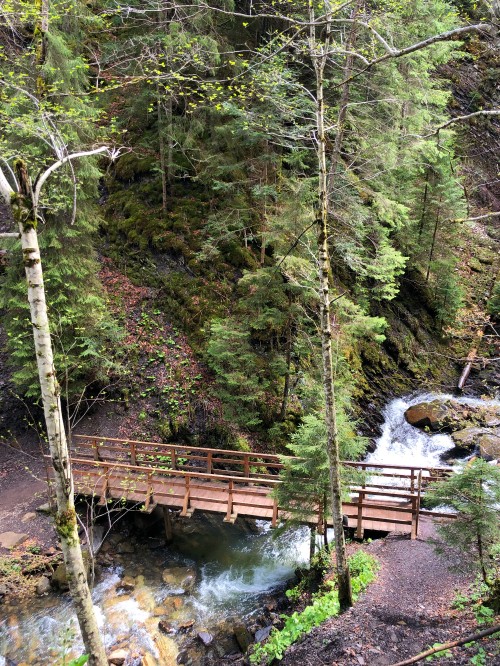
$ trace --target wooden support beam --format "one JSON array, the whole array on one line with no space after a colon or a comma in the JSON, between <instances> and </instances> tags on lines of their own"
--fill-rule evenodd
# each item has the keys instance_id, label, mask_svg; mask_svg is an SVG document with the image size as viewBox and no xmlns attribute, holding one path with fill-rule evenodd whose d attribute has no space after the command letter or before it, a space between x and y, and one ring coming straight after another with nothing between
<instances>
[{"instance_id":1,"label":"wooden support beam","mask_svg":"<svg viewBox=\"0 0 500 666\"><path fill-rule=\"evenodd\" d=\"M165 506L162 507L165 532L166 543L171 543L173 539L173 529L171 513L169 508Z\"/></svg>"}]
</instances>

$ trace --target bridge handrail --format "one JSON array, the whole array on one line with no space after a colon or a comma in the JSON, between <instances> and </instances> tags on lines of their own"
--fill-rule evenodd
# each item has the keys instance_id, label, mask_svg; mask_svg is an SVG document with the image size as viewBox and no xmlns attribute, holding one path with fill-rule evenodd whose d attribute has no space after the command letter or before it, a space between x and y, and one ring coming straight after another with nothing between
<instances>
[{"instance_id":1,"label":"bridge handrail","mask_svg":"<svg viewBox=\"0 0 500 666\"><path fill-rule=\"evenodd\" d=\"M195 478L199 478L205 480L218 480L226 482L230 481L243 484L252 484L256 485L256 481L265 486L273 486L281 484L281 480L277 479L257 479L254 477L247 477L223 475L212 473L191 472L184 470L165 469L160 467L136 466L108 461L97 461L84 458L75 458L71 458L72 463L81 464L96 468L124 470L134 471L143 474L156 474L164 476L173 476ZM84 474L87 470L76 469L73 473L80 474ZM46 460L51 456L45 455Z\"/></svg>"},{"instance_id":2,"label":"bridge handrail","mask_svg":"<svg viewBox=\"0 0 500 666\"><path fill-rule=\"evenodd\" d=\"M266 467L279 470L284 468L284 461L298 459L298 457L254 452L245 452L227 449L217 449L206 447L197 447L184 444L169 444L103 436L74 435L73 439L89 443L90 448L94 448L92 444L97 444L105 448L114 448L105 446L105 442L128 445L129 449L133 445L159 449L172 452L176 455L178 451L181 457L187 457L194 460L206 460L207 458L195 455L203 453L211 457L213 463L233 464L254 467L265 465ZM375 475L382 476L408 478L421 471L437 478L452 471L452 467L440 466L426 467L422 466L400 465L358 461L341 461L343 465L359 468L365 470L373 469ZM381 472L375 470L404 470L410 473L400 475ZM234 459L213 459L213 454L217 455L232 456ZM144 467L148 466L148 461L143 461Z\"/></svg>"}]
</instances>

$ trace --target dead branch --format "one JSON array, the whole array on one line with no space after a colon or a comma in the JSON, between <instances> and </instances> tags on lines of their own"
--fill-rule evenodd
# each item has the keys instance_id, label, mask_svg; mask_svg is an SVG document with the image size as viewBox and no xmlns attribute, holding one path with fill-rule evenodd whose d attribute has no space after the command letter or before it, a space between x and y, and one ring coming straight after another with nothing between
<instances>
[{"instance_id":1,"label":"dead branch","mask_svg":"<svg viewBox=\"0 0 500 666\"><path fill-rule=\"evenodd\" d=\"M425 651L415 656L392 665L393 666L408 666L439 652L463 645L467 643L475 642L490 635L500 632L500 623L482 631L457 640L442 644L438 646Z\"/></svg>"}]
</instances>

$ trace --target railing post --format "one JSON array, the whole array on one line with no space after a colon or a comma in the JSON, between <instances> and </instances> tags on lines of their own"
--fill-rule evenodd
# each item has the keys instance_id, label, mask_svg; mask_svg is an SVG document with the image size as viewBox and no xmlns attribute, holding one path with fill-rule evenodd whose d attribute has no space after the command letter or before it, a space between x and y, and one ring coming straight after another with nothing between
<instances>
[{"instance_id":1,"label":"railing post","mask_svg":"<svg viewBox=\"0 0 500 666\"><path fill-rule=\"evenodd\" d=\"M190 478L189 476L185 476L185 493L183 505L180 516L188 516L189 511L190 491Z\"/></svg>"},{"instance_id":2,"label":"railing post","mask_svg":"<svg viewBox=\"0 0 500 666\"><path fill-rule=\"evenodd\" d=\"M244 476L247 478L251 477L250 476L250 471L249 454L244 454Z\"/></svg>"},{"instance_id":3,"label":"railing post","mask_svg":"<svg viewBox=\"0 0 500 666\"><path fill-rule=\"evenodd\" d=\"M358 493L358 504L357 521L356 538L361 539L363 538L362 515L363 509L363 501L364 491L360 490Z\"/></svg>"},{"instance_id":4,"label":"railing post","mask_svg":"<svg viewBox=\"0 0 500 666\"><path fill-rule=\"evenodd\" d=\"M418 475L418 479L416 503L415 529L415 539L418 535L419 519L420 508L421 502L422 475L422 470L420 470Z\"/></svg>"},{"instance_id":5,"label":"railing post","mask_svg":"<svg viewBox=\"0 0 500 666\"><path fill-rule=\"evenodd\" d=\"M175 470L176 469L177 461L175 448L172 448L171 453L171 465L173 470Z\"/></svg>"},{"instance_id":6,"label":"railing post","mask_svg":"<svg viewBox=\"0 0 500 666\"><path fill-rule=\"evenodd\" d=\"M271 528L275 528L277 526L278 510L278 504L276 499L274 499L273 504L273 510L271 522Z\"/></svg>"},{"instance_id":7,"label":"railing post","mask_svg":"<svg viewBox=\"0 0 500 666\"><path fill-rule=\"evenodd\" d=\"M415 471L412 467L411 469L410 476L410 492L412 493L414 492L415 484L414 486L415 478Z\"/></svg>"},{"instance_id":8,"label":"railing post","mask_svg":"<svg viewBox=\"0 0 500 666\"><path fill-rule=\"evenodd\" d=\"M207 472L208 474L212 474L212 464L213 454L210 450L207 455Z\"/></svg>"},{"instance_id":9,"label":"railing post","mask_svg":"<svg viewBox=\"0 0 500 666\"><path fill-rule=\"evenodd\" d=\"M234 484L233 480L229 480L228 495L228 501L226 515L224 522L229 522L231 521L233 505L233 494Z\"/></svg>"},{"instance_id":10,"label":"railing post","mask_svg":"<svg viewBox=\"0 0 500 666\"><path fill-rule=\"evenodd\" d=\"M154 502L153 494L152 479L152 472L150 471L148 472L147 481L147 485L145 506L145 510L148 511L151 502Z\"/></svg>"},{"instance_id":11,"label":"railing post","mask_svg":"<svg viewBox=\"0 0 500 666\"><path fill-rule=\"evenodd\" d=\"M130 446L131 464L134 466L138 465L137 464L136 453L136 446L135 442L130 442Z\"/></svg>"},{"instance_id":12,"label":"railing post","mask_svg":"<svg viewBox=\"0 0 500 666\"><path fill-rule=\"evenodd\" d=\"M101 461L101 458L99 454L99 446L98 441L99 440L95 439L93 441L92 447L94 450L94 459L97 461Z\"/></svg>"}]
</instances>

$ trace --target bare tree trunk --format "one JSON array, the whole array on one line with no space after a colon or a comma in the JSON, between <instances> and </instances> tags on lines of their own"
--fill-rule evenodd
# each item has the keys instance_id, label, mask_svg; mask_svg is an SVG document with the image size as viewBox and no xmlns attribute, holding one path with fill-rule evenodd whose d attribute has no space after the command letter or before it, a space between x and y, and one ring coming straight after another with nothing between
<instances>
[{"instance_id":1,"label":"bare tree trunk","mask_svg":"<svg viewBox=\"0 0 500 666\"><path fill-rule=\"evenodd\" d=\"M352 591L343 529L341 496L339 440L337 425L332 350L332 330L330 306L328 232L328 194L327 190L328 180L326 158L326 140L324 98L324 73L330 41L329 3L325 2L326 13L325 36L323 45L317 43L314 27L310 29L310 50L314 62L316 78L316 108L317 152L319 172L318 198L319 202L318 234L319 292L320 302L320 325L321 331L323 383L325 402L327 434L327 447L333 528L334 532L336 557L336 571L338 580L339 602L342 609L352 606ZM315 22L310 8L311 25Z\"/></svg>"},{"instance_id":2,"label":"bare tree trunk","mask_svg":"<svg viewBox=\"0 0 500 666\"><path fill-rule=\"evenodd\" d=\"M162 110L162 103L159 89L157 86L157 115L158 133L160 156L161 184L162 182L162 210L164 214L167 212L167 176L166 169L165 146L163 131Z\"/></svg>"},{"instance_id":3,"label":"bare tree trunk","mask_svg":"<svg viewBox=\"0 0 500 666\"><path fill-rule=\"evenodd\" d=\"M50 453L54 470L54 485L56 493L57 509L55 524L63 552L70 589L89 662L93 666L107 666L107 660L103 643L98 629L86 576L78 534L71 467L60 401L60 392L55 373L38 240L36 228L36 213L34 209L31 187L25 163L18 159L16 166L16 173L20 191L11 194L11 206L14 218L19 228L26 276L38 371Z\"/></svg>"}]
</instances>

